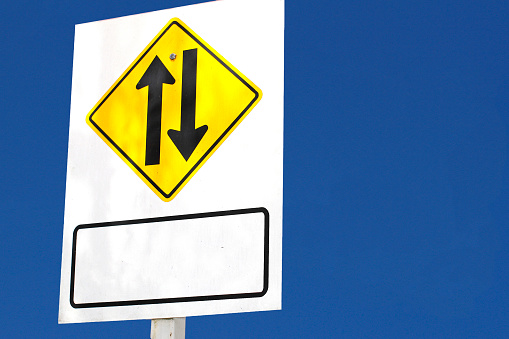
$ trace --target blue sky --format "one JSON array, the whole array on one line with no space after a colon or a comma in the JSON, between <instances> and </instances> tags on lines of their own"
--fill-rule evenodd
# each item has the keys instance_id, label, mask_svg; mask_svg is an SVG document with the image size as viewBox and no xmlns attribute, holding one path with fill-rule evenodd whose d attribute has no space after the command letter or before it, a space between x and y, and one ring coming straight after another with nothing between
<instances>
[{"instance_id":1,"label":"blue sky","mask_svg":"<svg viewBox=\"0 0 509 339\"><path fill-rule=\"evenodd\" d=\"M285 60L285 119L283 277L283 311L187 318L186 338L362 338L507 337L509 333L509 264L509 172L508 161L509 95L509 3L505 1L287 1L286 5ZM2 336L8 338L93 338L106 337L149 338L150 321L137 321L57 325L74 29L75 24L197 3L193 1L31 1L4 2L0 5L2 60L0 147L2 157L0 250L0 291Z\"/></svg>"}]
</instances>

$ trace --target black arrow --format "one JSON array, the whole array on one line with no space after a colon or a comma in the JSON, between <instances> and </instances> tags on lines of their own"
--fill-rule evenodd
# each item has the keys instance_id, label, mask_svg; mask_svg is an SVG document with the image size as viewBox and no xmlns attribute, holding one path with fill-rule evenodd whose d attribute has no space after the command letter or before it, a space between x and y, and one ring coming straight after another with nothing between
<instances>
[{"instance_id":1,"label":"black arrow","mask_svg":"<svg viewBox=\"0 0 509 339\"><path fill-rule=\"evenodd\" d=\"M171 139L183 157L187 161L207 131L208 126L204 125L196 129L195 128L196 100L196 85L197 63L197 48L183 51L183 68L182 89L181 112L181 126L180 131L172 129L168 130L168 135Z\"/></svg>"},{"instance_id":2,"label":"black arrow","mask_svg":"<svg viewBox=\"0 0 509 339\"><path fill-rule=\"evenodd\" d=\"M156 56L136 86L137 90L148 86L148 98L147 121L146 146L146 151L145 166L160 164L161 119L162 95L163 83L170 84L175 84L175 79L157 56Z\"/></svg>"}]
</instances>

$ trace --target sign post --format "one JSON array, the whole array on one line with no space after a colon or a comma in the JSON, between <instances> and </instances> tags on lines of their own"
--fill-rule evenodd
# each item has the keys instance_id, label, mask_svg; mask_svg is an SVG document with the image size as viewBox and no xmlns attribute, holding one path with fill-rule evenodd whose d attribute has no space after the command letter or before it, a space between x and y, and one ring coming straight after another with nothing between
<instances>
[{"instance_id":1,"label":"sign post","mask_svg":"<svg viewBox=\"0 0 509 339\"><path fill-rule=\"evenodd\" d=\"M185 339L185 318L173 318L169 319L156 319L151 321L151 332L150 339Z\"/></svg>"},{"instance_id":2,"label":"sign post","mask_svg":"<svg viewBox=\"0 0 509 339\"><path fill-rule=\"evenodd\" d=\"M145 319L152 319L152 339L170 334L184 337L186 316L276 310L281 309L284 51L284 0L224 0L84 24L76 25L63 240L59 317L59 323Z\"/></svg>"}]
</instances>

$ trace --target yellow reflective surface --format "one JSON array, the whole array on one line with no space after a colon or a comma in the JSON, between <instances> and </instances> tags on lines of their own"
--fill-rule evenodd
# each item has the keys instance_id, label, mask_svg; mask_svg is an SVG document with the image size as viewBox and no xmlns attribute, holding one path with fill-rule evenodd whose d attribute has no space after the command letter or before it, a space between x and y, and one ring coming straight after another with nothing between
<instances>
[{"instance_id":1,"label":"yellow reflective surface","mask_svg":"<svg viewBox=\"0 0 509 339\"><path fill-rule=\"evenodd\" d=\"M261 99L262 91L220 55L180 20L175 18L168 23L105 94L87 116L87 123L163 201L171 201L175 196ZM207 131L187 161L183 157L166 132L171 129L181 130L181 115L183 51L197 48L195 128L208 125ZM148 86L137 90L136 86L147 69L157 55L175 79L175 84L162 84L160 163L156 165L145 166L147 130ZM177 54L174 60L169 59L172 53Z\"/></svg>"}]
</instances>

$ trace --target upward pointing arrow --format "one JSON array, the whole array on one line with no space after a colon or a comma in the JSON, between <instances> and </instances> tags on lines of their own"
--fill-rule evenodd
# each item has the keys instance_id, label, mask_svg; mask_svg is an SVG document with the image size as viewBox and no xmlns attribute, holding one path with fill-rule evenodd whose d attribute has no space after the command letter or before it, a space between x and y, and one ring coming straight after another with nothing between
<instances>
[{"instance_id":1,"label":"upward pointing arrow","mask_svg":"<svg viewBox=\"0 0 509 339\"><path fill-rule=\"evenodd\" d=\"M162 95L163 83L170 84L175 84L175 79L174 78L159 58L156 55L152 62L145 72L136 86L136 89L140 89L148 86L148 98L147 121L146 149L145 166L160 164L161 119Z\"/></svg>"},{"instance_id":2,"label":"upward pointing arrow","mask_svg":"<svg viewBox=\"0 0 509 339\"><path fill-rule=\"evenodd\" d=\"M182 88L181 111L181 131L170 129L167 133L183 157L187 161L207 131L208 126L204 125L196 129L195 126L196 102L196 84L197 62L197 48L183 51L183 69Z\"/></svg>"}]
</instances>

